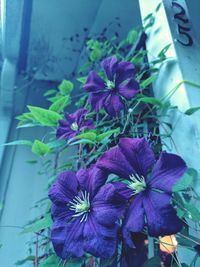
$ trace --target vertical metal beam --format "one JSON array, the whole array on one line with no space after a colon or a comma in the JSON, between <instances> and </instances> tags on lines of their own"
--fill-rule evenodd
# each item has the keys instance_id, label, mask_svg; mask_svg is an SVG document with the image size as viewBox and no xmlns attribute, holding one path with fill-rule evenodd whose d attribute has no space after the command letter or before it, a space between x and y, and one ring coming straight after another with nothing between
<instances>
[{"instance_id":1,"label":"vertical metal beam","mask_svg":"<svg viewBox=\"0 0 200 267\"><path fill-rule=\"evenodd\" d=\"M147 48L149 61L152 61L165 46L171 43L171 47L167 52L168 60L160 66L160 70L158 78L153 85L154 93L157 98L165 96L176 86L183 80L188 80L192 82L200 84L200 55L199 42L195 32L193 24L196 23L189 14L186 2L183 0L163 0L160 10L155 13L154 12L161 0L148 0L148 6L145 0L139 0L141 15L143 19L150 13L155 14L155 22L152 28L148 32ZM186 161L189 167L194 167L200 176L199 160L200 156L200 128L199 113L195 113L191 116L184 115L184 111L192 107L200 106L200 89L184 82L176 91L170 99L171 105L178 106L178 110L171 111L169 114L169 121L172 125L174 129L172 135L176 147L170 145L170 140L164 149L180 154ZM179 253L182 262L190 263L193 253L185 249L180 249ZM195 183L195 190L200 193L200 178ZM198 234L190 230L193 235ZM196 9L198 7L196 2ZM162 128L159 129L163 132Z\"/></svg>"},{"instance_id":2,"label":"vertical metal beam","mask_svg":"<svg viewBox=\"0 0 200 267\"><path fill-rule=\"evenodd\" d=\"M11 121L12 112L13 104L13 100L15 84L17 69L17 64L19 56L19 49L20 45L22 16L23 6L24 0L1 0L1 9L2 37L2 44L3 64L1 73L0 90L0 126L3 131L0 131L0 142L1 144L6 141ZM2 162L3 148L0 148L0 163Z\"/></svg>"},{"instance_id":3,"label":"vertical metal beam","mask_svg":"<svg viewBox=\"0 0 200 267\"><path fill-rule=\"evenodd\" d=\"M31 20L32 10L33 0L28 0L30 1L24 1L23 7L22 24L21 36L20 45L19 55L18 66L18 71L24 71L26 70L28 54L29 42L30 36L31 30L30 32Z\"/></svg>"}]
</instances>

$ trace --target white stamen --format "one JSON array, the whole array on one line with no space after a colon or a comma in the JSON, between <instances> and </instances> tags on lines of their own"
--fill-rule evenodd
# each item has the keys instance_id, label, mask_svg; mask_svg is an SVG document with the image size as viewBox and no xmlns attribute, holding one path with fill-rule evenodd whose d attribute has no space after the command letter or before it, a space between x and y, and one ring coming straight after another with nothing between
<instances>
[{"instance_id":1,"label":"white stamen","mask_svg":"<svg viewBox=\"0 0 200 267\"><path fill-rule=\"evenodd\" d=\"M71 129L75 131L79 130L78 129L78 124L75 122L74 121L71 125Z\"/></svg>"},{"instance_id":2,"label":"white stamen","mask_svg":"<svg viewBox=\"0 0 200 267\"><path fill-rule=\"evenodd\" d=\"M133 194L131 195L135 195L145 190L146 189L146 185L145 178L142 176L140 176L136 174L135 175L133 174L129 176L130 180L131 180L128 185L129 188L133 190Z\"/></svg>"},{"instance_id":3,"label":"white stamen","mask_svg":"<svg viewBox=\"0 0 200 267\"><path fill-rule=\"evenodd\" d=\"M74 197L74 199L68 203L69 207L69 210L73 211L76 213L72 216L75 217L83 216L82 217L80 222L86 221L88 216L88 214L90 210L90 197L88 192L83 192L81 191L79 196Z\"/></svg>"},{"instance_id":4,"label":"white stamen","mask_svg":"<svg viewBox=\"0 0 200 267\"><path fill-rule=\"evenodd\" d=\"M115 87L115 83L112 81L108 80L106 83L106 87L109 89L114 89Z\"/></svg>"}]
</instances>

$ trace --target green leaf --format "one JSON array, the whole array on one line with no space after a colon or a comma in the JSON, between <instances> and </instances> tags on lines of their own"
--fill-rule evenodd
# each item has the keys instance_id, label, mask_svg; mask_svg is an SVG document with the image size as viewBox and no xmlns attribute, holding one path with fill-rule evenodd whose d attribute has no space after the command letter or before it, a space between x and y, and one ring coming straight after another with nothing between
<instances>
[{"instance_id":1,"label":"green leaf","mask_svg":"<svg viewBox=\"0 0 200 267\"><path fill-rule=\"evenodd\" d=\"M61 120L62 118L62 116L61 115L54 111L48 110L43 108L31 106L28 106L29 109L34 117L41 125L46 126L56 126L58 122L58 120Z\"/></svg>"},{"instance_id":2,"label":"green leaf","mask_svg":"<svg viewBox=\"0 0 200 267\"><path fill-rule=\"evenodd\" d=\"M32 144L32 141L28 140L15 140L17 141L8 142L10 143L1 144L0 146L5 146L20 145L25 145L32 146L33 142Z\"/></svg>"},{"instance_id":3,"label":"green leaf","mask_svg":"<svg viewBox=\"0 0 200 267\"><path fill-rule=\"evenodd\" d=\"M64 140L55 140L50 142L49 141L48 146L51 150L52 149L60 147L64 145L66 145L66 141Z\"/></svg>"},{"instance_id":4,"label":"green leaf","mask_svg":"<svg viewBox=\"0 0 200 267\"><path fill-rule=\"evenodd\" d=\"M27 113L23 113L23 114L16 117L17 120L19 120L17 127L17 128L28 127L36 126L37 123L32 113L31 115L31 112L25 112Z\"/></svg>"},{"instance_id":5,"label":"green leaf","mask_svg":"<svg viewBox=\"0 0 200 267\"><path fill-rule=\"evenodd\" d=\"M82 265L83 263L81 259L71 259L67 262L67 266L65 267L82 267Z\"/></svg>"},{"instance_id":6,"label":"green leaf","mask_svg":"<svg viewBox=\"0 0 200 267\"><path fill-rule=\"evenodd\" d=\"M140 83L141 88L145 88L155 81L157 79L158 75L156 74L155 74L151 76L145 80Z\"/></svg>"},{"instance_id":7,"label":"green leaf","mask_svg":"<svg viewBox=\"0 0 200 267\"><path fill-rule=\"evenodd\" d=\"M193 177L187 173L185 173L185 175L173 186L172 191L173 192L177 192L182 191L186 189L191 185L193 181Z\"/></svg>"},{"instance_id":8,"label":"green leaf","mask_svg":"<svg viewBox=\"0 0 200 267\"><path fill-rule=\"evenodd\" d=\"M136 65L141 63L146 55L147 54L146 51L141 51L137 53L130 61L131 63L136 64Z\"/></svg>"},{"instance_id":9,"label":"green leaf","mask_svg":"<svg viewBox=\"0 0 200 267\"><path fill-rule=\"evenodd\" d=\"M60 94L58 94L54 96L48 98L48 102L49 101L53 103L57 101L59 98L60 100Z\"/></svg>"},{"instance_id":10,"label":"green leaf","mask_svg":"<svg viewBox=\"0 0 200 267\"><path fill-rule=\"evenodd\" d=\"M194 205L194 204L189 203L185 203L184 205L187 210L187 214L186 214L188 218L189 218L193 221L196 222L200 222L200 212Z\"/></svg>"},{"instance_id":11,"label":"green leaf","mask_svg":"<svg viewBox=\"0 0 200 267\"><path fill-rule=\"evenodd\" d=\"M87 47L93 50L96 49L100 49L101 47L101 43L97 40L91 39L87 41Z\"/></svg>"},{"instance_id":12,"label":"green leaf","mask_svg":"<svg viewBox=\"0 0 200 267\"><path fill-rule=\"evenodd\" d=\"M44 218L38 220L30 226L25 229L21 232L21 234L33 232L36 233L40 231L48 228L52 225L52 221L51 216L50 214L45 214Z\"/></svg>"},{"instance_id":13,"label":"green leaf","mask_svg":"<svg viewBox=\"0 0 200 267\"><path fill-rule=\"evenodd\" d=\"M161 261L160 257L156 256L154 257L153 257L149 259L144 263L142 267L160 267Z\"/></svg>"},{"instance_id":14,"label":"green leaf","mask_svg":"<svg viewBox=\"0 0 200 267\"><path fill-rule=\"evenodd\" d=\"M39 156L43 156L47 154L50 150L49 146L46 144L38 140L35 140L32 146L32 152L37 155Z\"/></svg>"},{"instance_id":15,"label":"green leaf","mask_svg":"<svg viewBox=\"0 0 200 267\"><path fill-rule=\"evenodd\" d=\"M155 17L153 13L151 13L145 17L144 20L145 23L144 30L146 30L154 25L155 21Z\"/></svg>"},{"instance_id":16,"label":"green leaf","mask_svg":"<svg viewBox=\"0 0 200 267\"><path fill-rule=\"evenodd\" d=\"M62 94L67 95L65 94L70 94L74 87L73 83L71 81L67 80L63 80L59 86L58 87L58 88Z\"/></svg>"},{"instance_id":17,"label":"green leaf","mask_svg":"<svg viewBox=\"0 0 200 267\"><path fill-rule=\"evenodd\" d=\"M92 62L89 62L88 60L88 62L81 66L79 70L79 74L81 75L81 73L86 71L90 69L92 64Z\"/></svg>"},{"instance_id":18,"label":"green leaf","mask_svg":"<svg viewBox=\"0 0 200 267\"><path fill-rule=\"evenodd\" d=\"M141 97L143 98L139 98L138 101L141 102L151 104L157 106L162 107L162 102L159 100L153 97Z\"/></svg>"},{"instance_id":19,"label":"green leaf","mask_svg":"<svg viewBox=\"0 0 200 267\"><path fill-rule=\"evenodd\" d=\"M191 108L187 110L186 110L184 114L189 115L189 116L196 112L200 110L200 107L195 107Z\"/></svg>"},{"instance_id":20,"label":"green leaf","mask_svg":"<svg viewBox=\"0 0 200 267\"><path fill-rule=\"evenodd\" d=\"M102 54L101 50L99 49L93 49L95 50L91 51L90 56L91 61L95 62L95 61L99 60Z\"/></svg>"},{"instance_id":21,"label":"green leaf","mask_svg":"<svg viewBox=\"0 0 200 267\"><path fill-rule=\"evenodd\" d=\"M162 2L160 2L157 6L155 10L155 12L158 12L159 11L162 4Z\"/></svg>"},{"instance_id":22,"label":"green leaf","mask_svg":"<svg viewBox=\"0 0 200 267\"><path fill-rule=\"evenodd\" d=\"M29 257L28 255L25 259L17 261L15 264L17 266L18 266L22 265L28 261L33 261L31 262L35 261L35 256L31 255Z\"/></svg>"},{"instance_id":23,"label":"green leaf","mask_svg":"<svg viewBox=\"0 0 200 267\"><path fill-rule=\"evenodd\" d=\"M35 164L39 162L36 160L26 160L28 161L24 161L28 164Z\"/></svg>"},{"instance_id":24,"label":"green leaf","mask_svg":"<svg viewBox=\"0 0 200 267\"><path fill-rule=\"evenodd\" d=\"M138 32L135 30L131 30L128 34L127 38L127 42L130 44L134 44L138 37Z\"/></svg>"},{"instance_id":25,"label":"green leaf","mask_svg":"<svg viewBox=\"0 0 200 267\"><path fill-rule=\"evenodd\" d=\"M96 141L97 136L96 133L91 131L90 133L89 131L84 133L83 133L76 136L75 138L78 139L76 138L80 139L84 139L92 141Z\"/></svg>"},{"instance_id":26,"label":"green leaf","mask_svg":"<svg viewBox=\"0 0 200 267\"><path fill-rule=\"evenodd\" d=\"M28 123L22 124L24 123L20 124L22 123L18 124L17 129L24 128L29 128L37 126L41 126L41 124L37 123Z\"/></svg>"},{"instance_id":27,"label":"green leaf","mask_svg":"<svg viewBox=\"0 0 200 267\"><path fill-rule=\"evenodd\" d=\"M118 129L108 131L104 133L97 135L97 142L102 142L106 137L110 137L113 133L119 133L120 129L121 128L116 128Z\"/></svg>"},{"instance_id":28,"label":"green leaf","mask_svg":"<svg viewBox=\"0 0 200 267\"><path fill-rule=\"evenodd\" d=\"M25 122L30 121L34 121L35 117L34 119L33 113L32 115L31 112L26 112L21 115L17 116L16 115L16 119L20 121L27 121Z\"/></svg>"},{"instance_id":29,"label":"green leaf","mask_svg":"<svg viewBox=\"0 0 200 267\"><path fill-rule=\"evenodd\" d=\"M145 22L149 20L153 18L151 17L154 17L153 13L149 13L144 19L144 23Z\"/></svg>"},{"instance_id":30,"label":"green leaf","mask_svg":"<svg viewBox=\"0 0 200 267\"><path fill-rule=\"evenodd\" d=\"M166 45L160 52L159 51L158 57L163 58L161 59L166 58L166 55L165 55L169 48L170 48L171 44Z\"/></svg>"},{"instance_id":31,"label":"green leaf","mask_svg":"<svg viewBox=\"0 0 200 267\"><path fill-rule=\"evenodd\" d=\"M81 77L77 78L77 82L78 80L81 84L85 84L87 79L87 76L83 77Z\"/></svg>"},{"instance_id":32,"label":"green leaf","mask_svg":"<svg viewBox=\"0 0 200 267\"><path fill-rule=\"evenodd\" d=\"M57 93L57 90L53 89L50 89L46 91L43 95L45 96L49 96L54 94Z\"/></svg>"},{"instance_id":33,"label":"green leaf","mask_svg":"<svg viewBox=\"0 0 200 267\"><path fill-rule=\"evenodd\" d=\"M91 144L95 145L96 143L93 141L86 139L82 139L74 142L70 142L69 145L85 144Z\"/></svg>"},{"instance_id":34,"label":"green leaf","mask_svg":"<svg viewBox=\"0 0 200 267\"><path fill-rule=\"evenodd\" d=\"M198 178L198 173L196 169L192 168L188 168L187 172L191 177L192 175L193 181L196 181L194 180Z\"/></svg>"},{"instance_id":35,"label":"green leaf","mask_svg":"<svg viewBox=\"0 0 200 267\"><path fill-rule=\"evenodd\" d=\"M67 96L63 96L56 100L49 108L49 110L54 111L60 113L69 103L70 105L70 98L68 94Z\"/></svg>"},{"instance_id":36,"label":"green leaf","mask_svg":"<svg viewBox=\"0 0 200 267\"><path fill-rule=\"evenodd\" d=\"M177 215L179 218L183 218L185 214L185 211L178 207L176 208L177 214Z\"/></svg>"},{"instance_id":37,"label":"green leaf","mask_svg":"<svg viewBox=\"0 0 200 267\"><path fill-rule=\"evenodd\" d=\"M53 255L51 255L40 263L39 262L39 267L53 267L57 266L60 260L54 253Z\"/></svg>"}]
</instances>

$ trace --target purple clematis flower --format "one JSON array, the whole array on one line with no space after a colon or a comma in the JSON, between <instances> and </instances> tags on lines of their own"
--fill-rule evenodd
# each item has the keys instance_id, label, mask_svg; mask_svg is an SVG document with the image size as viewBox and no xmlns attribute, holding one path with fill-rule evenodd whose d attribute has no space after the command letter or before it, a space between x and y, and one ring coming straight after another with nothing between
<instances>
[{"instance_id":1,"label":"purple clematis flower","mask_svg":"<svg viewBox=\"0 0 200 267\"><path fill-rule=\"evenodd\" d=\"M86 120L85 118L87 113L87 109L81 108L82 109L78 109L75 113L71 114L66 113L64 114L66 120L60 120L59 123L59 127L57 130L56 137L60 139L64 139L68 140L74 137L79 134L82 130L86 129L90 129L94 128L94 126L92 120Z\"/></svg>"},{"instance_id":2,"label":"purple clematis flower","mask_svg":"<svg viewBox=\"0 0 200 267\"><path fill-rule=\"evenodd\" d=\"M145 225L147 225L149 236L161 236L174 234L181 230L182 226L182 221L177 217L175 209L172 207L171 203L172 187L182 176L186 172L187 168L185 162L178 156L170 153L162 152L159 160L155 162L154 154L145 138L121 138L117 147L111 149L104 153L97 163L97 166L103 170L105 170L115 174L122 178L126 179L124 183L115 183L121 193L125 197L129 199L130 205L126 215L123 230L123 235L129 246L133 246L130 233L142 231Z\"/></svg>"},{"instance_id":3,"label":"purple clematis flower","mask_svg":"<svg viewBox=\"0 0 200 267\"><path fill-rule=\"evenodd\" d=\"M103 107L109 115L113 117L118 115L120 111L124 109L125 107L123 100L123 98L130 99L135 96L135 95L139 90L139 85L137 81L133 77L135 72L135 68L133 64L129 62L122 61L118 62L116 56L107 58L102 61L101 65L108 79L104 80L94 71L91 71L88 76L87 80L84 86L85 90L90 93L89 97L89 101L94 111L98 111Z\"/></svg>"},{"instance_id":4,"label":"purple clematis flower","mask_svg":"<svg viewBox=\"0 0 200 267\"><path fill-rule=\"evenodd\" d=\"M125 202L123 197L118 194L116 188L111 184L104 184L108 176L106 172L93 166L89 169L82 169L75 173L71 171L65 171L58 176L58 179L51 188L49 192L49 196L53 203L52 208L52 215L54 222L51 232L51 237L54 248L58 256L63 259L67 259L70 257L81 257L86 252L87 252L97 257L101 257L105 258L113 256L115 252L117 243L117 235L118 227L117 220L122 214L125 207Z\"/></svg>"}]
</instances>

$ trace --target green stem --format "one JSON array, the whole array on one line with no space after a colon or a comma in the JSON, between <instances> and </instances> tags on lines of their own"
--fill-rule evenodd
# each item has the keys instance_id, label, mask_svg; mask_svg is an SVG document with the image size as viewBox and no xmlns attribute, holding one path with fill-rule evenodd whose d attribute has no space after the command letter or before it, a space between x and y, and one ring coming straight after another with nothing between
<instances>
[{"instance_id":1,"label":"green stem","mask_svg":"<svg viewBox=\"0 0 200 267\"><path fill-rule=\"evenodd\" d=\"M199 243L196 241L192 239L191 238L184 235L180 233L177 234L181 236L184 238L189 240L198 245L200 245L200 243Z\"/></svg>"},{"instance_id":2,"label":"green stem","mask_svg":"<svg viewBox=\"0 0 200 267\"><path fill-rule=\"evenodd\" d=\"M38 255L38 236L36 233L36 250L35 263L35 267L38 267L39 262Z\"/></svg>"},{"instance_id":3,"label":"green stem","mask_svg":"<svg viewBox=\"0 0 200 267\"><path fill-rule=\"evenodd\" d=\"M125 131L129 121L130 117L131 114L129 112L126 118L126 119L122 132L123 135Z\"/></svg>"},{"instance_id":4,"label":"green stem","mask_svg":"<svg viewBox=\"0 0 200 267\"><path fill-rule=\"evenodd\" d=\"M171 98L173 95L179 88L182 84L187 84L194 87L200 88L200 84L197 84L197 83L186 80L183 80L177 84L173 89L168 92L170 93L168 93L159 100L161 101L168 97Z\"/></svg>"},{"instance_id":5,"label":"green stem","mask_svg":"<svg viewBox=\"0 0 200 267\"><path fill-rule=\"evenodd\" d=\"M129 121L131 114L136 108L140 103L139 100L134 107L132 109L130 113L129 112L126 118L126 119L122 132L123 135L125 131Z\"/></svg>"}]
</instances>

